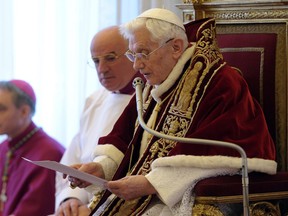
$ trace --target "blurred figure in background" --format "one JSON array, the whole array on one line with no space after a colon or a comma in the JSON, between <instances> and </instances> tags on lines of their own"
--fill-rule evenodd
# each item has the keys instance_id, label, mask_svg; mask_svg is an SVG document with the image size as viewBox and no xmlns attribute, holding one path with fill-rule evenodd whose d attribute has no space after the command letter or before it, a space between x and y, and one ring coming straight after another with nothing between
<instances>
[{"instance_id":1,"label":"blurred figure in background","mask_svg":"<svg viewBox=\"0 0 288 216\"><path fill-rule=\"evenodd\" d=\"M0 135L8 135L7 139L0 144L0 172L1 176L0 183L0 216L15 215L19 216L36 215L47 215L53 213L54 209L55 195L55 173L56 172L33 165L22 159L24 157L34 161L47 160L60 161L64 151L63 146L44 132L40 127L36 126L32 119L35 112L36 97L33 89L28 83L22 80L13 80L9 81L0 81Z\"/></svg>"},{"instance_id":2,"label":"blurred figure in background","mask_svg":"<svg viewBox=\"0 0 288 216\"><path fill-rule=\"evenodd\" d=\"M128 49L128 41L123 38L119 31L119 27L115 26L111 26L100 31L92 38L90 49L91 53L91 57L94 62L98 77L102 87L87 98L83 112L80 121L80 127L79 131L72 141L61 159L61 163L68 165L79 163L89 162L93 159L92 154L95 147L98 142L99 137L106 135L110 132L114 124L130 100L135 91L132 86L132 82L135 77L141 75L133 70L133 64L125 57L125 53ZM77 215L81 213L78 207L84 204L88 204L90 199L92 198L92 194L78 188L70 189L68 181L63 179L62 174L58 173L56 179L56 215Z\"/></svg>"}]
</instances>

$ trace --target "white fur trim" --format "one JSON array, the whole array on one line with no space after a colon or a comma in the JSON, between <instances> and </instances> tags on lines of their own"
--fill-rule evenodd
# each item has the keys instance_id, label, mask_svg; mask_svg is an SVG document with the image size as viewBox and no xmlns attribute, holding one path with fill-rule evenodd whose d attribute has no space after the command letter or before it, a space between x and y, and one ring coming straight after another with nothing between
<instances>
[{"instance_id":1,"label":"white fur trim","mask_svg":"<svg viewBox=\"0 0 288 216\"><path fill-rule=\"evenodd\" d=\"M113 160L117 165L118 166L119 166L124 156L124 154L114 146L111 144L107 144L103 145L97 145L95 148L94 154L93 155L94 157L101 156L106 156Z\"/></svg>"},{"instance_id":2,"label":"white fur trim","mask_svg":"<svg viewBox=\"0 0 288 216\"><path fill-rule=\"evenodd\" d=\"M165 204L171 208L178 202L182 199L183 195L188 188L195 185L199 180L210 177L215 176L231 174L235 174L238 173L238 169L204 169L192 167L173 167L164 166L158 167L153 169L150 173L146 175L147 180L152 184L157 191L159 197Z\"/></svg>"},{"instance_id":3,"label":"white fur trim","mask_svg":"<svg viewBox=\"0 0 288 216\"><path fill-rule=\"evenodd\" d=\"M196 183L203 179L215 176L230 175L234 175L239 173L239 170L242 166L242 158L223 156L203 156L181 155L175 155L177 156L165 157L156 159L152 164L152 171L145 176L158 192L158 196L162 201L171 211L173 215L192 215L192 207L194 203L194 199L193 190ZM276 174L277 164L275 161L258 158L247 158L249 172L250 171L256 171L271 174Z\"/></svg>"},{"instance_id":4,"label":"white fur trim","mask_svg":"<svg viewBox=\"0 0 288 216\"><path fill-rule=\"evenodd\" d=\"M175 156L159 158L154 161L152 165L152 169L155 169L157 167L161 167L165 166L172 167L191 167L207 169L216 168L242 168L242 158L225 156L203 156L181 155L177 155ZM247 161L249 171L255 171L270 174L275 174L277 171L277 164L275 161L258 158L248 158Z\"/></svg>"},{"instance_id":5,"label":"white fur trim","mask_svg":"<svg viewBox=\"0 0 288 216\"><path fill-rule=\"evenodd\" d=\"M161 102L161 98L160 100L161 95L167 91L167 89L171 88L174 84L181 74L186 62L190 59L193 54L195 50L195 43L190 47L186 49L182 55L165 81L155 88L151 90L151 94L155 101L159 103Z\"/></svg>"}]
</instances>

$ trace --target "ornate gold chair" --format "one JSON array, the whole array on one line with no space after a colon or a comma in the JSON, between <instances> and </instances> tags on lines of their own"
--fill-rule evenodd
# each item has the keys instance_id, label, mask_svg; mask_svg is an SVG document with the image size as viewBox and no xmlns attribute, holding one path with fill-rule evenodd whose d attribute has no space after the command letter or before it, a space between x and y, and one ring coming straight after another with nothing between
<instances>
[{"instance_id":1,"label":"ornate gold chair","mask_svg":"<svg viewBox=\"0 0 288 216\"><path fill-rule=\"evenodd\" d=\"M280 22L271 24L267 23L240 23L236 24L226 23L218 24L216 29L217 33L217 40L225 60L231 65L239 69L246 80L253 96L262 106L271 135L275 142L277 153L278 171L276 175L270 175L259 173L249 173L249 187L250 215L267 215L276 216L288 215L288 183L287 160L287 67L288 21L284 24ZM211 215L215 216L220 215L242 215L242 191L241 176L222 176L202 180L195 185L195 203L193 207L193 215ZM196 26L202 23L193 22L184 24L190 41L194 40Z\"/></svg>"}]
</instances>

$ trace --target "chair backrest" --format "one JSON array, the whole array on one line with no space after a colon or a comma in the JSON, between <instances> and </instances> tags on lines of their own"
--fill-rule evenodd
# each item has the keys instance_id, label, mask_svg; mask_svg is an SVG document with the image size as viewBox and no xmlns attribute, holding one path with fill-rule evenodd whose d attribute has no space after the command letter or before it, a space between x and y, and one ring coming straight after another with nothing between
<instances>
[{"instance_id":1,"label":"chair backrest","mask_svg":"<svg viewBox=\"0 0 288 216\"><path fill-rule=\"evenodd\" d=\"M250 91L253 96L261 105L265 115L269 130L274 142L276 142L275 111L275 61L276 41L277 35L273 33L265 33L261 34L257 33L243 33L239 34L218 34L217 37L218 43L225 60L231 65L239 69L242 73L248 84Z\"/></svg>"},{"instance_id":2,"label":"chair backrest","mask_svg":"<svg viewBox=\"0 0 288 216\"><path fill-rule=\"evenodd\" d=\"M262 24L258 23L256 28L255 24L217 24L217 41L225 60L232 66L240 69L249 86L252 95L262 106L266 119L269 130L276 146L278 167L279 170L287 170L287 82L287 50L280 46L285 46L285 41L287 37L281 29L286 25L281 23L275 24ZM192 26L190 22L185 25L189 41L194 41L195 31L202 22L194 21Z\"/></svg>"}]
</instances>

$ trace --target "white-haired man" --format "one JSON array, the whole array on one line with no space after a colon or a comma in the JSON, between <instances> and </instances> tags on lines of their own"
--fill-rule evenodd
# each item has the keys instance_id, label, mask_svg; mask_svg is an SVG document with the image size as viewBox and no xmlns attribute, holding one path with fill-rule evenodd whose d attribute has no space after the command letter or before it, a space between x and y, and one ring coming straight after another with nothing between
<instances>
[{"instance_id":1,"label":"white-haired man","mask_svg":"<svg viewBox=\"0 0 288 216\"><path fill-rule=\"evenodd\" d=\"M163 134L176 137L199 138L232 142L244 148L250 160L259 160L255 167L248 167L252 170L261 170L264 163L272 164L265 171L272 173L276 171L274 145L269 133L263 113L259 104L253 100L245 81L239 73L225 63L215 40L215 24L213 19L207 19L195 24L195 42L189 44L182 21L171 11L163 9L150 9L122 27L122 32L129 40L129 49L125 54L134 64L134 69L139 71L145 78L147 82L143 92L144 119L149 127ZM116 123L111 133L105 137L101 137L95 151L95 157L94 162L77 166L78 169L109 180L105 185L106 191L92 213L100 215L191 215L193 200L191 196L191 191L197 180L226 173L234 174L239 171L238 167L224 168L215 161L226 161L230 166L232 161L241 161L238 152L227 148L208 145L200 145L177 142L170 139L156 137L143 130L137 121L137 113L136 102L132 100ZM79 187L87 187L88 183L69 176L70 183Z\"/></svg>"}]
</instances>

